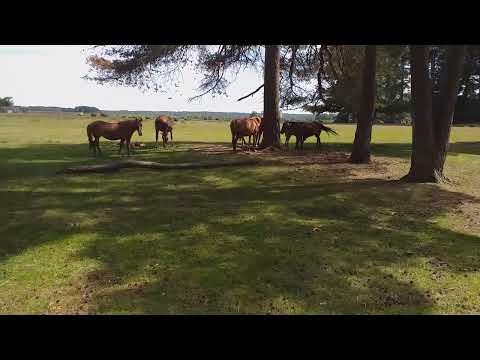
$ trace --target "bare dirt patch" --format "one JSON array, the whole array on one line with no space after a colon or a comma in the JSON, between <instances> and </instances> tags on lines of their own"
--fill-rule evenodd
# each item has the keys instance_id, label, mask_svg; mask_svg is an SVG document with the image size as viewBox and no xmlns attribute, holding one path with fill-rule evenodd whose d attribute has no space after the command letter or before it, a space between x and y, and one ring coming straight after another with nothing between
<instances>
[{"instance_id":1,"label":"bare dirt patch","mask_svg":"<svg viewBox=\"0 0 480 360\"><path fill-rule=\"evenodd\" d=\"M371 178L391 180L401 176L402 172L407 171L408 164L408 160L386 157L373 157L371 164L353 164L349 162L349 153L345 152L307 151L288 150L284 149L272 150L271 149L250 151L246 150L238 150L235 153L230 146L219 144L200 144L190 148L191 151L218 157L225 156L233 156L246 157L258 159L260 164L269 165L281 165L298 167L315 165L326 166L333 172L349 173L352 179L360 179Z\"/></svg>"},{"instance_id":2,"label":"bare dirt patch","mask_svg":"<svg viewBox=\"0 0 480 360\"><path fill-rule=\"evenodd\" d=\"M463 202L459 209L461 213L464 220L464 230L469 233L476 234L480 234L480 202L469 201L467 202Z\"/></svg>"}]
</instances>

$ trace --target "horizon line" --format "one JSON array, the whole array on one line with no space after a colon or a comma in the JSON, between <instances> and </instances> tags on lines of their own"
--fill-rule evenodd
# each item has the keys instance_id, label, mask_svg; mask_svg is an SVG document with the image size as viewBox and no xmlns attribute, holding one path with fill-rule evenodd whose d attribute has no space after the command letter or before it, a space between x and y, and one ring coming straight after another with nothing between
<instances>
[{"instance_id":1,"label":"horizon line","mask_svg":"<svg viewBox=\"0 0 480 360\"><path fill-rule=\"evenodd\" d=\"M248 111L227 111L205 110L145 110L113 109L103 109L96 106L86 105L77 105L72 107L68 107L56 105L15 105L15 104L11 107L43 107L47 108L49 107L54 108L73 109L77 106L82 106L94 107L100 110L98 111L121 112L204 112L227 113L235 113L248 114L254 111L246 112ZM303 111L299 111L299 112L291 114L297 114L302 115L311 114L313 113ZM293 111L291 110L284 110L286 111L279 110L283 113L287 111ZM262 111L256 112L261 113Z\"/></svg>"}]
</instances>

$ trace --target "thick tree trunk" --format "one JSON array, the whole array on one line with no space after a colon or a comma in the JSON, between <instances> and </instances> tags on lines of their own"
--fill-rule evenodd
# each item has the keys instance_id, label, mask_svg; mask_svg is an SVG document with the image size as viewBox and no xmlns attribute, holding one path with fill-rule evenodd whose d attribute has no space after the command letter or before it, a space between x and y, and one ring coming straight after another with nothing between
<instances>
[{"instance_id":1,"label":"thick tree trunk","mask_svg":"<svg viewBox=\"0 0 480 360\"><path fill-rule=\"evenodd\" d=\"M362 82L362 97L360 107L360 111L357 124L353 149L349 160L354 163L369 163L371 155L370 147L372 128L374 117L375 108L376 86L375 76L376 74L376 46L372 45L367 45L365 51L365 58Z\"/></svg>"},{"instance_id":2,"label":"thick tree trunk","mask_svg":"<svg viewBox=\"0 0 480 360\"><path fill-rule=\"evenodd\" d=\"M263 138L260 148L275 147L280 148L280 125L279 127L280 117L279 101L280 95L280 45L267 45L265 49L265 62L264 85L264 118L262 123L263 133Z\"/></svg>"},{"instance_id":3,"label":"thick tree trunk","mask_svg":"<svg viewBox=\"0 0 480 360\"><path fill-rule=\"evenodd\" d=\"M432 114L432 95L431 82L428 65L429 61L429 52L427 46L410 46L411 62L411 90L413 106L412 137L412 144L411 167L409 172L403 179L413 182L437 182L434 169L433 152L434 140Z\"/></svg>"},{"instance_id":4,"label":"thick tree trunk","mask_svg":"<svg viewBox=\"0 0 480 360\"><path fill-rule=\"evenodd\" d=\"M463 68L466 52L466 46L455 46L449 46L447 53L447 61L444 69L442 69L440 84L440 100L438 112L438 117L434 119L434 136L435 140L434 147L434 164L437 178L443 178L443 171L447 153L451 128L458 94L460 80Z\"/></svg>"},{"instance_id":5,"label":"thick tree trunk","mask_svg":"<svg viewBox=\"0 0 480 360\"><path fill-rule=\"evenodd\" d=\"M412 99L414 107L414 117L412 133L412 151L411 168L409 174L404 177L407 181L418 182L438 182L444 179L443 171L447 153L450 133L458 93L459 83L466 52L466 46L449 46L446 63L441 71L440 92L436 108L432 111L432 88L431 81L428 77L428 49L424 46L411 46L412 62ZM435 114L432 119L432 112Z\"/></svg>"}]
</instances>

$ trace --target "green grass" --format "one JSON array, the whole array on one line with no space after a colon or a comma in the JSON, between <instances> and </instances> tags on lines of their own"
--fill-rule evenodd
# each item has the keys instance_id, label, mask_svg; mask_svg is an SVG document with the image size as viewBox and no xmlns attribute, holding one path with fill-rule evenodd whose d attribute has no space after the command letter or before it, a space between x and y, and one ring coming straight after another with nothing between
<instances>
[{"instance_id":1,"label":"green grass","mask_svg":"<svg viewBox=\"0 0 480 360\"><path fill-rule=\"evenodd\" d=\"M480 178L480 128L454 127L446 173L453 183L444 185L405 184L395 181L408 171L410 151L410 127L375 126L373 136L374 164L366 166L308 161L314 153L312 139L303 154L290 151L272 155L277 161L266 166L160 172L128 170L113 174L71 176L54 174L63 167L118 159L116 143L101 141L104 159L93 159L88 151L84 126L93 119L46 115L0 115L0 249L0 313L220 314L411 314L480 313ZM153 150L153 121L144 123L144 137L133 137L146 143L147 147L137 151L135 158L167 162L201 161L239 157L248 155L218 154L192 150L204 146L220 147L231 141L227 122L180 122L174 130L175 145L166 149ZM350 125L332 125L341 136L322 137L324 157L348 152L356 129Z\"/></svg>"}]
</instances>

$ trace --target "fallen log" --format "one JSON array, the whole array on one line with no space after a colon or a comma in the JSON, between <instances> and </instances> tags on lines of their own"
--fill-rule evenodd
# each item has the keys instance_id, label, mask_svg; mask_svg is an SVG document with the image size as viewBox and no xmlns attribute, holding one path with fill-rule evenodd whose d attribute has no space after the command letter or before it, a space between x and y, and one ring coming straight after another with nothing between
<instances>
[{"instance_id":1,"label":"fallen log","mask_svg":"<svg viewBox=\"0 0 480 360\"><path fill-rule=\"evenodd\" d=\"M67 174L90 173L98 173L113 172L127 168L138 168L156 170L168 170L191 169L204 169L224 167L235 166L255 165L259 163L259 161L254 159L250 159L246 160L242 160L227 162L215 162L193 163L179 163L167 164L148 161L130 160L119 161L103 164L68 167L57 172L57 174Z\"/></svg>"}]
</instances>

